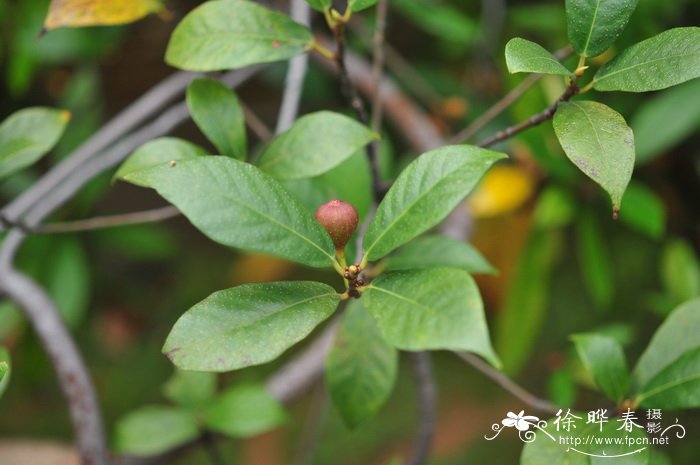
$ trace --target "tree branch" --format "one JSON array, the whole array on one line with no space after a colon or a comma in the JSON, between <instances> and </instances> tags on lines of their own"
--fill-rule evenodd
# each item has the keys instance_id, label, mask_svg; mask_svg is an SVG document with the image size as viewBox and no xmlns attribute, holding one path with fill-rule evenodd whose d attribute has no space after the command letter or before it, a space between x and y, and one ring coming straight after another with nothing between
<instances>
[{"instance_id":1,"label":"tree branch","mask_svg":"<svg viewBox=\"0 0 700 465\"><path fill-rule=\"evenodd\" d=\"M357 119L366 126L370 125L369 117L363 103L348 71L346 63L346 58L345 23L338 22L332 27L337 47L335 59L339 73L341 92L356 115ZM372 180L373 192L375 196L375 201L378 203L383 196L384 192L379 171L378 160L378 142L372 141L366 147L367 156L369 160ZM373 92L378 92L379 83L373 82Z\"/></svg>"},{"instance_id":2,"label":"tree branch","mask_svg":"<svg viewBox=\"0 0 700 465\"><path fill-rule=\"evenodd\" d=\"M109 465L101 415L94 387L82 358L70 334L60 317L56 307L40 286L23 274L7 267L1 267L0 272L0 286L10 298L20 305L33 327L44 349L50 358L64 395L67 400L78 447L83 465Z\"/></svg>"},{"instance_id":3,"label":"tree branch","mask_svg":"<svg viewBox=\"0 0 700 465\"><path fill-rule=\"evenodd\" d=\"M560 103L565 102L569 100L578 93L578 88L573 80L570 84L559 98L551 105L546 109L540 113L532 116L528 119L517 124L509 127L484 140L476 145L480 147L488 147L502 141L512 137L525 130L540 124L545 121L552 119Z\"/></svg>"},{"instance_id":4,"label":"tree branch","mask_svg":"<svg viewBox=\"0 0 700 465\"><path fill-rule=\"evenodd\" d=\"M418 433L412 453L406 461L404 465L424 465L428 460L436 428L437 404L437 389L434 378L429 352L417 352L408 354L410 355L418 389L419 421Z\"/></svg>"},{"instance_id":5,"label":"tree branch","mask_svg":"<svg viewBox=\"0 0 700 465\"><path fill-rule=\"evenodd\" d=\"M388 7L388 0L379 0L376 9L376 28L373 38L372 51L373 49L372 79L374 83L374 90L372 98L372 102L371 127L374 132L381 133L382 110L381 93L381 84L384 66L385 46L385 37Z\"/></svg>"},{"instance_id":6,"label":"tree branch","mask_svg":"<svg viewBox=\"0 0 700 465\"><path fill-rule=\"evenodd\" d=\"M150 140L168 133L190 116L185 101L173 105L152 122L122 139L116 144L98 156L94 156L73 173L54 188L50 195L43 198L29 210L22 222L25 229L31 230L39 225L41 221L62 205L76 193L88 182L103 171L120 163L137 148ZM15 228L9 235L18 239L11 242L6 240L0 250L0 261L11 261L22 242L24 234ZM250 78L262 68L255 66L226 74L220 79L224 83L234 87L244 82Z\"/></svg>"},{"instance_id":7,"label":"tree branch","mask_svg":"<svg viewBox=\"0 0 700 465\"><path fill-rule=\"evenodd\" d=\"M412 101L406 97L393 80L384 75L381 82L381 99L387 119L393 123L398 131L403 135L416 152L421 153L439 147L445 143L433 122L425 112ZM366 96L371 96L376 85L371 78L371 65L362 57L347 50L345 56L346 68L352 81L357 85L357 89ZM328 60L315 54L311 55L319 65L329 72L338 73L338 69ZM327 48L332 46L330 41L323 37L317 36L316 40Z\"/></svg>"},{"instance_id":8,"label":"tree branch","mask_svg":"<svg viewBox=\"0 0 700 465\"><path fill-rule=\"evenodd\" d=\"M58 222L40 225L31 229L25 228L25 232L41 234L49 234L78 232L146 223L163 221L174 217L180 215L180 211L176 207L169 205L169 206L143 211L105 216L100 216L88 219L62 222ZM21 229L25 226L21 224L17 226Z\"/></svg>"},{"instance_id":9,"label":"tree branch","mask_svg":"<svg viewBox=\"0 0 700 465\"><path fill-rule=\"evenodd\" d=\"M476 134L480 130L509 107L523 95L531 87L545 75L541 74L529 74L526 78L469 125L450 139L448 143L455 144L464 143ZM555 58L561 61L569 56L573 53L573 49L570 45L555 52Z\"/></svg>"},{"instance_id":10,"label":"tree branch","mask_svg":"<svg viewBox=\"0 0 700 465\"><path fill-rule=\"evenodd\" d=\"M548 401L537 397L527 391L505 375L505 374L495 369L490 365L472 353L466 352L459 352L455 351L456 355L502 387L505 390L529 406L537 410L551 414L555 414L559 410L555 405Z\"/></svg>"},{"instance_id":11,"label":"tree branch","mask_svg":"<svg viewBox=\"0 0 700 465\"><path fill-rule=\"evenodd\" d=\"M52 361L62 389L68 401L78 448L85 465L107 465L105 439L97 397L84 363L54 304L39 286L11 266L14 256L27 234L14 226L5 238L0 249L0 292L4 292L22 307ZM48 173L36 184L11 204L10 215L4 218L14 223L29 209L24 224L31 228L37 226L41 221L99 173L123 160L133 149L157 136L164 134L188 117L188 112L184 102L173 106L153 122L118 143L98 158L94 155L136 124L126 121L131 117L141 121L144 114L153 114L147 104L158 107L178 92L182 92L192 77L191 73L178 73L173 77L147 94L105 127L79 149ZM232 85L242 82L252 76L260 67L255 67L230 73L223 78Z\"/></svg>"},{"instance_id":12,"label":"tree branch","mask_svg":"<svg viewBox=\"0 0 700 465\"><path fill-rule=\"evenodd\" d=\"M326 356L332 345L343 311L338 311L318 336L306 348L269 378L266 384L267 391L275 398L281 402L286 403L297 397L320 378L323 372Z\"/></svg>"},{"instance_id":13,"label":"tree branch","mask_svg":"<svg viewBox=\"0 0 700 465\"><path fill-rule=\"evenodd\" d=\"M56 166L29 189L19 196L3 209L0 215L9 224L17 223L19 219L27 210L51 194L52 190L83 165L88 160L130 131L136 128L166 105L185 90L191 80L200 74L187 72L177 72L160 82L113 118L69 156ZM4 229L0 224L0 230Z\"/></svg>"},{"instance_id":14,"label":"tree branch","mask_svg":"<svg viewBox=\"0 0 700 465\"><path fill-rule=\"evenodd\" d=\"M312 341L293 358L267 379L266 388L272 397L283 403L289 403L303 393L321 377L325 364L326 356L332 345L343 311L339 310L329 322ZM127 456L118 457L113 465L156 465L162 463L168 463L184 452L201 445L204 440L204 435L188 443L158 455L145 457Z\"/></svg>"},{"instance_id":15,"label":"tree branch","mask_svg":"<svg viewBox=\"0 0 700 465\"><path fill-rule=\"evenodd\" d=\"M399 52L398 50L385 40L384 47L386 66L392 73L395 79L399 80L426 108L437 108L442 99L441 95L434 91L430 85L412 66ZM372 36L372 32L364 18L357 16L349 24L350 28L366 49L371 50L373 45Z\"/></svg>"},{"instance_id":16,"label":"tree branch","mask_svg":"<svg viewBox=\"0 0 700 465\"><path fill-rule=\"evenodd\" d=\"M286 82L278 117L275 133L278 134L283 132L290 128L297 116L303 89L304 80L308 65L308 54L303 54L293 58L289 62L289 68L287 73ZM291 0L291 5L290 9L292 19L308 27L310 24L310 9L307 3L303 0Z\"/></svg>"}]
</instances>

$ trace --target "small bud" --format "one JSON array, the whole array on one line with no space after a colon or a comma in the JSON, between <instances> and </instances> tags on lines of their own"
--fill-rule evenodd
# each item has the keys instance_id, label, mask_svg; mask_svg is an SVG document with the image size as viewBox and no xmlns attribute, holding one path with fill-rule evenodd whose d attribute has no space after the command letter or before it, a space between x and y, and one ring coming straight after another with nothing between
<instances>
[{"instance_id":1,"label":"small bud","mask_svg":"<svg viewBox=\"0 0 700 465\"><path fill-rule=\"evenodd\" d=\"M359 220L358 214L355 208L349 203L338 200L332 200L319 207L314 215L316 219L326 230L330 236L337 250L343 250L357 227Z\"/></svg>"}]
</instances>

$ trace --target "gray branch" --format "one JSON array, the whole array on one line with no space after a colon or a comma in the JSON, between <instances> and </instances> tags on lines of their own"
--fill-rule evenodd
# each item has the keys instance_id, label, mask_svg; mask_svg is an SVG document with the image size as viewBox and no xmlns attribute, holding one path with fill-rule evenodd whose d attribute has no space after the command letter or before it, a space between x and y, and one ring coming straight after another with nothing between
<instances>
[{"instance_id":1,"label":"gray branch","mask_svg":"<svg viewBox=\"0 0 700 465\"><path fill-rule=\"evenodd\" d=\"M429 352L418 352L410 354L417 385L418 394L419 420L417 437L411 454L404 465L423 465L427 463L435 434L437 411L437 387L434 378L430 356Z\"/></svg>"},{"instance_id":2,"label":"gray branch","mask_svg":"<svg viewBox=\"0 0 700 465\"><path fill-rule=\"evenodd\" d=\"M184 102L173 105L153 122L125 138L103 153L99 152L156 111L145 107L154 106L156 110L178 93L182 92L192 77L191 73L178 73L145 95L106 126L80 148L46 175L6 210L4 219L14 224L25 212L24 227L34 228L47 216L59 207L89 181L106 169L115 165L129 155L133 149L153 138L165 134L187 118L188 112ZM85 465L108 465L104 432L96 393L84 363L54 304L40 286L14 269L12 262L27 233L14 226L3 241L0 251L0 290L21 306L51 359L63 391L68 401L79 451ZM251 77L261 67L254 67L226 74L222 80L229 85L235 86ZM133 118L137 123L129 122Z\"/></svg>"},{"instance_id":3,"label":"gray branch","mask_svg":"<svg viewBox=\"0 0 700 465\"><path fill-rule=\"evenodd\" d=\"M557 406L546 400L537 397L527 391L516 383L503 373L495 369L474 354L466 352L455 352L456 355L502 387L505 390L534 409L554 415L559 410Z\"/></svg>"},{"instance_id":4,"label":"gray branch","mask_svg":"<svg viewBox=\"0 0 700 465\"><path fill-rule=\"evenodd\" d=\"M125 134L137 127L182 93L189 83L198 74L186 72L177 72L162 81L113 118L69 156L65 159L30 188L3 209L2 216L8 223L16 223L27 210L51 194L52 190L95 155L116 141Z\"/></svg>"},{"instance_id":5,"label":"gray branch","mask_svg":"<svg viewBox=\"0 0 700 465\"><path fill-rule=\"evenodd\" d=\"M292 58L289 62L289 66L281 106L279 112L275 133L278 134L285 131L291 127L298 114L299 107L303 86L308 64L308 54L303 54ZM308 27L310 24L310 9L305 0L291 0L291 16L295 21Z\"/></svg>"},{"instance_id":6,"label":"gray branch","mask_svg":"<svg viewBox=\"0 0 700 465\"><path fill-rule=\"evenodd\" d=\"M70 334L60 317L56 307L41 287L25 275L9 268L1 268L0 273L0 286L8 296L21 306L35 330L44 349L50 358L64 394L67 399L74 430L83 465L109 465L101 415L96 395L86 367Z\"/></svg>"}]
</instances>

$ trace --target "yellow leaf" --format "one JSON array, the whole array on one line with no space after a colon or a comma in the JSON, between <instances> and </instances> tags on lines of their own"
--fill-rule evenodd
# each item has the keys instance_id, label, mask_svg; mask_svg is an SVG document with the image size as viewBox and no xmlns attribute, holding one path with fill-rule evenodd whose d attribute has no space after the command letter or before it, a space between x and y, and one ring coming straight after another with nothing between
<instances>
[{"instance_id":1,"label":"yellow leaf","mask_svg":"<svg viewBox=\"0 0 700 465\"><path fill-rule=\"evenodd\" d=\"M534 188L534 183L530 175L523 169L513 165L500 164L493 167L488 171L475 191L468 199L468 204L473 216L477 218L488 218L511 212L523 205L532 195Z\"/></svg>"},{"instance_id":2,"label":"yellow leaf","mask_svg":"<svg viewBox=\"0 0 700 465\"><path fill-rule=\"evenodd\" d=\"M133 22L151 13L163 11L162 0L52 0L49 9L44 25L44 29L48 30L63 26L80 27L86 26L123 24Z\"/></svg>"}]
</instances>

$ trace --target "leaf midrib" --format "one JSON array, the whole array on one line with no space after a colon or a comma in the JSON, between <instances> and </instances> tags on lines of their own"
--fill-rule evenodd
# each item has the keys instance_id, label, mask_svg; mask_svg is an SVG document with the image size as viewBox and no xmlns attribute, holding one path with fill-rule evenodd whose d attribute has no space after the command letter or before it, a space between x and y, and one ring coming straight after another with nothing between
<instances>
[{"instance_id":1,"label":"leaf midrib","mask_svg":"<svg viewBox=\"0 0 700 465\"><path fill-rule=\"evenodd\" d=\"M637 397L637 401L640 402L656 395L666 390L668 390L681 385L687 383L695 381L700 381L700 373L698 374L692 375L681 378L662 385L641 394Z\"/></svg>"},{"instance_id":2,"label":"leaf midrib","mask_svg":"<svg viewBox=\"0 0 700 465\"><path fill-rule=\"evenodd\" d=\"M599 151L603 153L607 153L600 139L598 132L594 123L586 111L582 106L577 103L572 101L573 102L569 102L576 107L580 111L584 114L592 129L595 136Z\"/></svg>"},{"instance_id":3,"label":"leaf midrib","mask_svg":"<svg viewBox=\"0 0 700 465\"><path fill-rule=\"evenodd\" d=\"M648 65L656 62L670 59L679 58L691 57L695 55L700 54L697 50L693 52L674 55L669 55L653 59L648 61L636 63L632 65L625 67L604 75L599 79L594 79L594 85L603 81L619 73L628 71L635 68Z\"/></svg>"},{"instance_id":4,"label":"leaf midrib","mask_svg":"<svg viewBox=\"0 0 700 465\"><path fill-rule=\"evenodd\" d=\"M427 306L419 301L409 298L391 291L385 288L380 287L375 285L370 285L369 289L371 289L379 291L392 296L399 299L410 303L420 308L430 311L435 311L436 309L432 307Z\"/></svg>"},{"instance_id":5,"label":"leaf midrib","mask_svg":"<svg viewBox=\"0 0 700 465\"><path fill-rule=\"evenodd\" d=\"M256 214L269 221L282 227L310 244L321 252L333 262L334 257L327 252L307 236L303 235L298 231L290 227L284 223L271 216L270 216L259 210L255 209L233 196L228 195L224 190L224 194L223 197L229 199L234 203Z\"/></svg>"},{"instance_id":6,"label":"leaf midrib","mask_svg":"<svg viewBox=\"0 0 700 465\"><path fill-rule=\"evenodd\" d=\"M597 18L600 5L602 0L597 0L595 9L591 24L582 55L585 56L588 50Z\"/></svg>"},{"instance_id":7,"label":"leaf midrib","mask_svg":"<svg viewBox=\"0 0 700 465\"><path fill-rule=\"evenodd\" d=\"M438 186L466 164L466 159L459 167L450 172L448 176L442 178L441 180L434 184L427 190L414 199L411 205L403 210L382 232L364 253L368 257L375 246L409 211L413 209L418 202L424 197L430 193Z\"/></svg>"},{"instance_id":8,"label":"leaf midrib","mask_svg":"<svg viewBox=\"0 0 700 465\"><path fill-rule=\"evenodd\" d=\"M259 323L268 319L277 317L281 312L285 312L295 307L314 300L336 295L334 292L328 292L323 294L312 296L285 306L269 313L265 313L243 324L237 326L231 330L224 330L219 334L227 334L231 332L236 332L240 330L249 328Z\"/></svg>"},{"instance_id":9,"label":"leaf midrib","mask_svg":"<svg viewBox=\"0 0 700 465\"><path fill-rule=\"evenodd\" d=\"M219 36L225 39L230 39L232 35L235 38L239 38L269 42L272 41L278 41L282 45L286 44L297 45L306 45L312 42L313 38L309 37L302 40L301 38L290 38L289 36L281 35L249 34L244 31L215 31L199 33L193 32L188 35L188 41L194 38L199 39L208 39Z\"/></svg>"}]
</instances>

